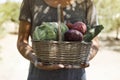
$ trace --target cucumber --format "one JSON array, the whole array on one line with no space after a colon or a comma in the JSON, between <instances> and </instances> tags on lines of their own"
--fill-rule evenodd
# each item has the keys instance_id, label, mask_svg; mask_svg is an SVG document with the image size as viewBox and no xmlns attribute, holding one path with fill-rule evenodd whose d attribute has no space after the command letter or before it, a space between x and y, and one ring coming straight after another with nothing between
<instances>
[{"instance_id":1,"label":"cucumber","mask_svg":"<svg viewBox=\"0 0 120 80\"><path fill-rule=\"evenodd\" d=\"M94 38L104 29L103 25L96 25L98 26L94 26L90 28L88 28L88 30L84 36L83 40L86 42L91 42L93 38Z\"/></svg>"}]
</instances>

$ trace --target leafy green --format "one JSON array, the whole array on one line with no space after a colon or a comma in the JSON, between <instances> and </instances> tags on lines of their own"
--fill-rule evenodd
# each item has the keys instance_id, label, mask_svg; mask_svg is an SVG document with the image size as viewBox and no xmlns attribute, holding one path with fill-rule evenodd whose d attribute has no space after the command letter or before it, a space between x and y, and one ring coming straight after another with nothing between
<instances>
[{"instance_id":1,"label":"leafy green","mask_svg":"<svg viewBox=\"0 0 120 80\"><path fill-rule=\"evenodd\" d=\"M58 23L56 22L43 22L41 25L36 27L34 32L33 33L33 39L36 40L58 40ZM66 25L63 23L61 25L61 29L62 35L61 33L62 37L63 39L64 34L68 29Z\"/></svg>"},{"instance_id":2,"label":"leafy green","mask_svg":"<svg viewBox=\"0 0 120 80\"><path fill-rule=\"evenodd\" d=\"M89 28L86 29L88 29L86 34L84 36L83 40L86 42L91 42L91 40L95 37L104 29L103 25L96 25L98 26L94 26L90 28L90 25Z\"/></svg>"}]
</instances>

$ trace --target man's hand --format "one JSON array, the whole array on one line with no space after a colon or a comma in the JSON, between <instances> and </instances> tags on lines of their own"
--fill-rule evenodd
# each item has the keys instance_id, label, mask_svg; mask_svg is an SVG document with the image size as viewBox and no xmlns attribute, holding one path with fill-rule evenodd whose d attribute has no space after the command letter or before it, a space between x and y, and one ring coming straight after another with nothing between
<instances>
[{"instance_id":1,"label":"man's hand","mask_svg":"<svg viewBox=\"0 0 120 80\"><path fill-rule=\"evenodd\" d=\"M34 66L40 69L47 70L55 70L64 68L68 69L75 68L84 68L89 67L89 63L82 63L78 66L79 65L75 66L77 65L67 65L59 64L45 65L41 62L35 61L34 64Z\"/></svg>"},{"instance_id":2,"label":"man's hand","mask_svg":"<svg viewBox=\"0 0 120 80\"><path fill-rule=\"evenodd\" d=\"M79 65L67 65L64 67L69 69L72 68L85 68L89 67L89 63L85 62L87 63L82 63Z\"/></svg>"},{"instance_id":3,"label":"man's hand","mask_svg":"<svg viewBox=\"0 0 120 80\"><path fill-rule=\"evenodd\" d=\"M49 70L55 70L64 68L64 65L60 64L55 64L49 65L45 65L41 62L38 62L37 59L34 63L35 67L40 68L38 69Z\"/></svg>"},{"instance_id":4,"label":"man's hand","mask_svg":"<svg viewBox=\"0 0 120 80\"><path fill-rule=\"evenodd\" d=\"M75 69L80 68L85 68L89 67L89 64L85 63L87 64L80 64L80 66L72 65L68 65L64 66L63 64L57 64L47 65L43 65L42 62L38 62L35 64L35 68L36 67L40 69L47 70L55 70L64 68L68 69L77 68Z\"/></svg>"}]
</instances>

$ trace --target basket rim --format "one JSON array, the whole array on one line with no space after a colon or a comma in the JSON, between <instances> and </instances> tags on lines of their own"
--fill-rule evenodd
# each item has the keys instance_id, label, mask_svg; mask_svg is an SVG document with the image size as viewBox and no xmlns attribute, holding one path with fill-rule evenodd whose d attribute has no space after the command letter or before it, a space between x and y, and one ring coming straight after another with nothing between
<instances>
[{"instance_id":1,"label":"basket rim","mask_svg":"<svg viewBox=\"0 0 120 80\"><path fill-rule=\"evenodd\" d=\"M88 44L92 44L92 40L91 42L80 41L82 42L78 41L56 41L52 40L48 41L44 40L32 40L32 42L44 42L49 43L47 42L52 43L81 43Z\"/></svg>"}]
</instances>

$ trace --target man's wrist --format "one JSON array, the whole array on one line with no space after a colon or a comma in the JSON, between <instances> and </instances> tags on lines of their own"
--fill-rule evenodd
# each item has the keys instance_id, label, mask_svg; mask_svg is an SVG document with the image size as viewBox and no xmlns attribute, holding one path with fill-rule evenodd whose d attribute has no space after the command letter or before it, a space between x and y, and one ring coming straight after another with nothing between
<instances>
[{"instance_id":1,"label":"man's wrist","mask_svg":"<svg viewBox=\"0 0 120 80\"><path fill-rule=\"evenodd\" d=\"M36 67L38 63L38 60L35 60L34 65Z\"/></svg>"},{"instance_id":2,"label":"man's wrist","mask_svg":"<svg viewBox=\"0 0 120 80\"><path fill-rule=\"evenodd\" d=\"M28 58L30 61L30 62L34 64L37 60L37 57L34 52L29 52L28 57Z\"/></svg>"},{"instance_id":3,"label":"man's wrist","mask_svg":"<svg viewBox=\"0 0 120 80\"><path fill-rule=\"evenodd\" d=\"M94 57L97 53L99 49L97 48L99 47L93 46L92 45L90 53L88 57L88 60L90 60L94 58Z\"/></svg>"}]
</instances>

